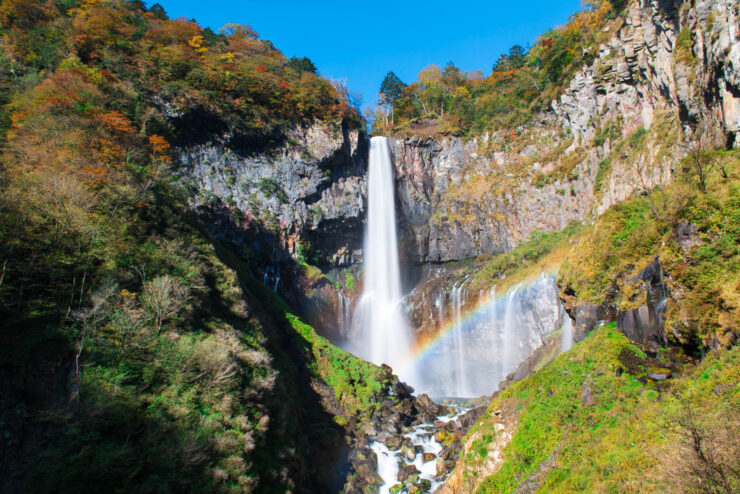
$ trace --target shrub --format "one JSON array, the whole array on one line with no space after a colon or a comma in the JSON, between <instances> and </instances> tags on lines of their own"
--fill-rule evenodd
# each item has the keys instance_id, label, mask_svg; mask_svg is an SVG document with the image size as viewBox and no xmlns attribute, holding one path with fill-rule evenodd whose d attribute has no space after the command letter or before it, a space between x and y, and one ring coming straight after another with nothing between
<instances>
[{"instance_id":1,"label":"shrub","mask_svg":"<svg viewBox=\"0 0 740 494\"><path fill-rule=\"evenodd\" d=\"M143 289L140 298L142 305L153 321L157 333L161 331L162 325L165 321L175 316L181 311L187 300L190 291L176 279L168 275L163 275L153 279L144 283Z\"/></svg>"}]
</instances>

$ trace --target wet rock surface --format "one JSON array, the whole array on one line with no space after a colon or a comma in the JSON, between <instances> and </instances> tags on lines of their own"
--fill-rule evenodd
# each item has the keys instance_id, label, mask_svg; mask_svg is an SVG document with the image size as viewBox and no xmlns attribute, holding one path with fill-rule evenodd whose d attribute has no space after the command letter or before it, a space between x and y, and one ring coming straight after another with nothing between
<instances>
[{"instance_id":1,"label":"wet rock surface","mask_svg":"<svg viewBox=\"0 0 740 494\"><path fill-rule=\"evenodd\" d=\"M426 395L413 396L413 389L397 380L386 366L389 379L386 383L387 399L381 400L378 409L366 422L357 426L353 432L352 446L349 455L349 469L344 492L349 493L385 492L429 492L443 481L455 466L461 447L461 439L485 410L485 405L459 413L453 407L436 403ZM380 473L393 476L384 483Z\"/></svg>"}]
</instances>

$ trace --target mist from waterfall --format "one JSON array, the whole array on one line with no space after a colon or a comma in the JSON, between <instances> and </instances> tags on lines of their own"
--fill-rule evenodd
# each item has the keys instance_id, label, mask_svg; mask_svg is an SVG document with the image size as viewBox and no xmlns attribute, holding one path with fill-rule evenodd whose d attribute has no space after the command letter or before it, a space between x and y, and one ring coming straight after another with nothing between
<instances>
[{"instance_id":1,"label":"mist from waterfall","mask_svg":"<svg viewBox=\"0 0 740 494\"><path fill-rule=\"evenodd\" d=\"M469 394L466 382L467 378L465 343L463 336L463 323L461 315L462 309L463 285L452 287L451 300L453 311L454 321L455 357L455 366L456 396L465 397Z\"/></svg>"},{"instance_id":2,"label":"mist from waterfall","mask_svg":"<svg viewBox=\"0 0 740 494\"><path fill-rule=\"evenodd\" d=\"M352 322L353 334L350 350L357 355L376 364L388 364L406 380L414 382L410 375L402 372L402 363L410 356L412 339L410 330L401 312L402 298L396 229L395 192L390 149L386 137L372 137L370 147L368 189L368 213L364 244L364 282L362 295L357 305Z\"/></svg>"},{"instance_id":3,"label":"mist from waterfall","mask_svg":"<svg viewBox=\"0 0 740 494\"><path fill-rule=\"evenodd\" d=\"M433 307L438 321L443 321L448 330L416 361L415 374L418 378L413 384L416 389L436 398L453 397L461 398L490 395L509 374L516 371L520 363L541 346L549 335L561 328L563 332L561 348L565 352L572 344L572 324L559 299L555 274L544 273L535 279L517 285L502 293L494 286L482 295L470 297L466 289L467 280L459 281L452 286L435 294Z\"/></svg>"}]
</instances>

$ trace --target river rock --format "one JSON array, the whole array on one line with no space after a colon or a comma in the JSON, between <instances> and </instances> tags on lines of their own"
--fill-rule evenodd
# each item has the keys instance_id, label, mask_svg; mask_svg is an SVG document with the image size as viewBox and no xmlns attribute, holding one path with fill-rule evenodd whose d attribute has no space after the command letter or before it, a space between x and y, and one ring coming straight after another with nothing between
<instances>
[{"instance_id":1,"label":"river rock","mask_svg":"<svg viewBox=\"0 0 740 494\"><path fill-rule=\"evenodd\" d=\"M420 479L414 486L418 491L419 492L429 492L431 488L431 481L427 479Z\"/></svg>"},{"instance_id":2,"label":"river rock","mask_svg":"<svg viewBox=\"0 0 740 494\"><path fill-rule=\"evenodd\" d=\"M400 467L397 474L397 480L402 483L405 484L417 482L419 480L418 476L420 473L418 469L413 465L405 465Z\"/></svg>"},{"instance_id":3,"label":"river rock","mask_svg":"<svg viewBox=\"0 0 740 494\"><path fill-rule=\"evenodd\" d=\"M384 443L391 451L396 451L400 449L403 442L403 436L397 435L390 435Z\"/></svg>"},{"instance_id":4,"label":"river rock","mask_svg":"<svg viewBox=\"0 0 740 494\"><path fill-rule=\"evenodd\" d=\"M422 452L422 457L423 463L427 463L431 461L434 461L436 458L435 454L430 452L424 452L423 454Z\"/></svg>"},{"instance_id":5,"label":"river rock","mask_svg":"<svg viewBox=\"0 0 740 494\"><path fill-rule=\"evenodd\" d=\"M438 459L436 467L437 476L445 476L455 468L456 462L457 461L448 459L446 460L442 460Z\"/></svg>"},{"instance_id":6,"label":"river rock","mask_svg":"<svg viewBox=\"0 0 740 494\"><path fill-rule=\"evenodd\" d=\"M404 443L401 447L401 451L404 457L405 456L409 461L413 461L416 455L416 452L413 446L409 446L409 445Z\"/></svg>"}]
</instances>

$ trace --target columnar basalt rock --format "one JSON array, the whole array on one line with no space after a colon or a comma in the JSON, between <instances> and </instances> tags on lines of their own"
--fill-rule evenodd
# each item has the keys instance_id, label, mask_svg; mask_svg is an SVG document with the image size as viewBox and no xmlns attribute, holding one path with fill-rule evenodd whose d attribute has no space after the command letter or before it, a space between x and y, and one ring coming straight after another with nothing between
<instances>
[{"instance_id":1,"label":"columnar basalt rock","mask_svg":"<svg viewBox=\"0 0 740 494\"><path fill-rule=\"evenodd\" d=\"M701 0L693 7L682 1L644 0L630 3L623 24L610 41L599 47L594 62L577 73L563 94L529 126L466 139L455 137L396 137L391 141L396 163L400 217L404 232L404 254L409 263L443 262L508 251L537 230L556 231L572 220L588 220L631 195L642 181L649 187L670 182L674 167L700 137L707 146L735 146L740 125L740 41L737 2L730 0ZM656 132L645 153L623 157L614 149L620 140L642 128ZM600 135L608 124L616 129L609 135Z\"/></svg>"},{"instance_id":2,"label":"columnar basalt rock","mask_svg":"<svg viewBox=\"0 0 740 494\"><path fill-rule=\"evenodd\" d=\"M267 256L273 263L307 255L316 256L321 263L332 266L347 266L359 263L362 258L362 228L365 212L367 137L363 131L349 129L339 123L327 124L318 122L308 127L295 127L286 134L280 144L265 152L254 154L248 149L234 148L227 140L214 136L212 141L179 148L177 152L183 175L189 177L195 191L193 202L206 216L222 216L210 229L213 235L239 242L241 231L249 230L264 233L256 236L251 247Z\"/></svg>"},{"instance_id":3,"label":"columnar basalt rock","mask_svg":"<svg viewBox=\"0 0 740 494\"><path fill-rule=\"evenodd\" d=\"M390 140L396 166L403 255L407 263L438 263L475 257L482 254L496 254L510 250L527 238L530 233L537 230L551 231L563 229L570 221L584 218L590 210L597 157L595 153L585 153L583 162L576 164L574 173L583 178L572 181L564 177L555 179L550 183L533 183L529 173L522 173L522 167L534 173L552 170L556 163L538 160L538 156L545 154L564 144L568 139L553 129L554 121L548 115L531 128L521 130L532 137L533 143L517 151L507 150L504 132L466 140L456 137L439 139L410 137L396 137Z\"/></svg>"}]
</instances>

